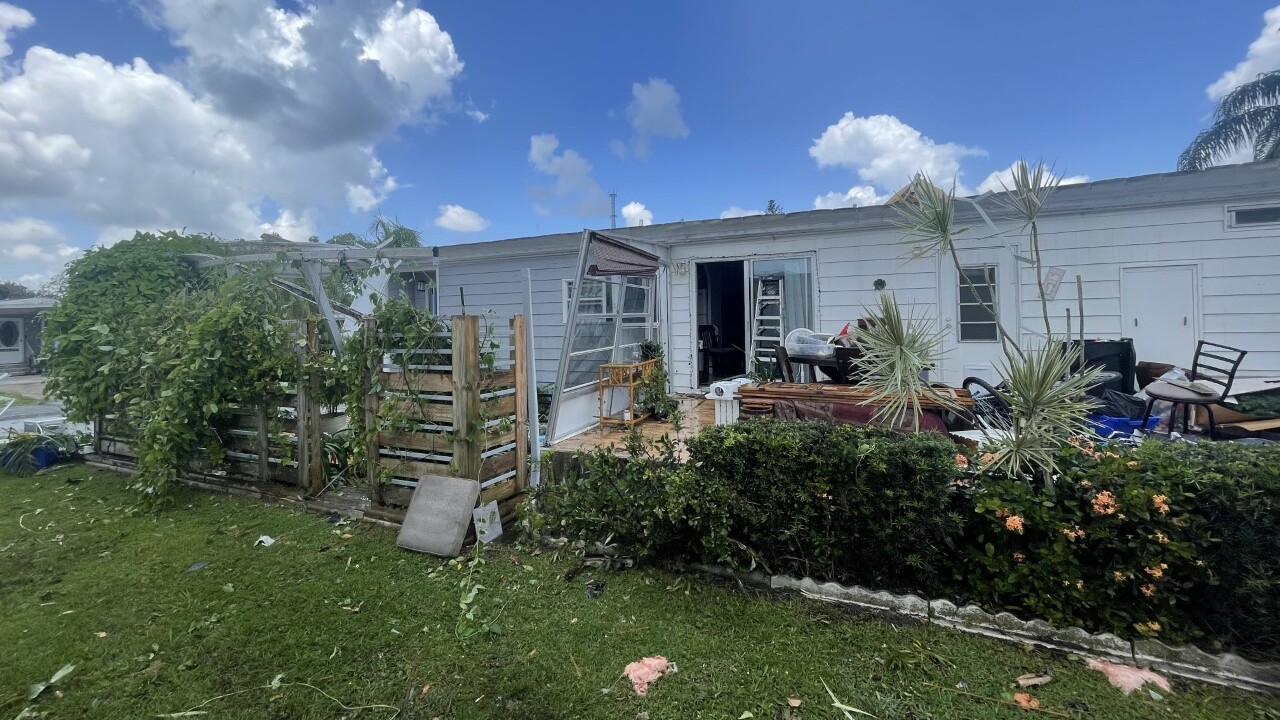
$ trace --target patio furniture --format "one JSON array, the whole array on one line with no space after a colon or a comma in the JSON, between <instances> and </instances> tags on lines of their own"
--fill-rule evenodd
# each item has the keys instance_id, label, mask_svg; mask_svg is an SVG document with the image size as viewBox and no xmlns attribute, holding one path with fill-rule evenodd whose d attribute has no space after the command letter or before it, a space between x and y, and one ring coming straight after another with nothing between
<instances>
[{"instance_id":1,"label":"patio furniture","mask_svg":"<svg viewBox=\"0 0 1280 720\"><path fill-rule=\"evenodd\" d=\"M1144 418L1144 428L1151 415L1152 408L1156 400L1172 402L1174 411L1180 405L1184 406L1183 423L1183 432L1188 432L1188 418L1191 406L1204 406L1209 422L1210 439L1217 439L1217 431L1212 406L1228 396L1237 371L1247 351L1203 340L1198 342L1188 383L1158 381L1143 389L1149 398ZM1222 367L1208 362L1206 358L1226 366ZM1173 416L1171 411L1169 428L1172 430ZM1219 386L1222 390L1215 390L1210 384Z\"/></svg>"},{"instance_id":2,"label":"patio furniture","mask_svg":"<svg viewBox=\"0 0 1280 720\"><path fill-rule=\"evenodd\" d=\"M795 382L795 375L791 364L791 360L789 355L784 347L780 346L775 349L775 355L780 375L783 382L790 383Z\"/></svg>"},{"instance_id":3,"label":"patio furniture","mask_svg":"<svg viewBox=\"0 0 1280 720\"><path fill-rule=\"evenodd\" d=\"M639 386L644 377L661 361L657 358L635 362L604 363L599 366L599 386L598 395L600 430L604 432L607 426L620 426L629 429L639 422L649 417L651 412L637 412L637 403L639 399ZM626 406L620 411L612 410L613 390L622 390L626 392Z\"/></svg>"}]
</instances>

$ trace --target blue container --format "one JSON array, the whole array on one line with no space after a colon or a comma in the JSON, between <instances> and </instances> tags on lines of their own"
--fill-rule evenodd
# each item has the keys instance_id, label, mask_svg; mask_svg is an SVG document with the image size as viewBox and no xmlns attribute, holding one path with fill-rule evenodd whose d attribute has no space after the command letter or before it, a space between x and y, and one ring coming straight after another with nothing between
<instances>
[{"instance_id":1,"label":"blue container","mask_svg":"<svg viewBox=\"0 0 1280 720\"><path fill-rule=\"evenodd\" d=\"M59 458L59 452L55 449L41 447L32 451L31 458L33 465L38 469L44 469L56 464Z\"/></svg>"},{"instance_id":2,"label":"blue container","mask_svg":"<svg viewBox=\"0 0 1280 720\"><path fill-rule=\"evenodd\" d=\"M1115 437L1130 437L1137 430L1141 429L1149 432L1154 429L1159 419L1156 415L1149 418L1144 429L1142 420L1107 416L1094 414L1089 416L1089 421L1095 433L1104 438Z\"/></svg>"}]
</instances>

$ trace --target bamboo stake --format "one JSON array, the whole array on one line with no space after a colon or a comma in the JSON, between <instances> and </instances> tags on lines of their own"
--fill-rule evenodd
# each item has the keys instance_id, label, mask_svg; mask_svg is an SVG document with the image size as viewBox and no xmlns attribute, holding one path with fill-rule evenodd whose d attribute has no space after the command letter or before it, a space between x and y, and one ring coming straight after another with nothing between
<instances>
[{"instance_id":1,"label":"bamboo stake","mask_svg":"<svg viewBox=\"0 0 1280 720\"><path fill-rule=\"evenodd\" d=\"M1076 279L1079 313L1079 335L1082 345L1085 339L1084 318L1085 320L1084 303L1081 275L1077 274Z\"/></svg>"}]
</instances>

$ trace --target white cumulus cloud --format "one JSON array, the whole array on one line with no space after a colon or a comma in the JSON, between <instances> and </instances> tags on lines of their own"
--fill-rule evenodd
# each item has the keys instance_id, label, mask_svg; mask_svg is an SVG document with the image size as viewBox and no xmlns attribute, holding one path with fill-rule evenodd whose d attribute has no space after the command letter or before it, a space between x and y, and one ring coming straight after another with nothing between
<instances>
[{"instance_id":1,"label":"white cumulus cloud","mask_svg":"<svg viewBox=\"0 0 1280 720\"><path fill-rule=\"evenodd\" d=\"M1259 36L1249 46L1246 57L1233 68L1225 72L1213 83L1206 88L1206 92L1210 99L1216 101L1241 85L1253 80L1260 74L1280 69L1280 5L1267 10L1264 14L1264 27Z\"/></svg>"},{"instance_id":2,"label":"white cumulus cloud","mask_svg":"<svg viewBox=\"0 0 1280 720\"><path fill-rule=\"evenodd\" d=\"M978 185L977 193L994 192L1002 192L1013 189L1013 174L1024 162L1020 160L1003 169L991 173ZM1085 183L1089 181L1089 177L1085 175L1074 175L1060 178L1060 185L1067 185ZM1051 173L1051 177L1059 177Z\"/></svg>"},{"instance_id":3,"label":"white cumulus cloud","mask_svg":"<svg viewBox=\"0 0 1280 720\"><path fill-rule=\"evenodd\" d=\"M726 209L720 213L720 219L726 219L761 215L765 214L763 210L753 209L745 209L735 205Z\"/></svg>"},{"instance_id":4,"label":"white cumulus cloud","mask_svg":"<svg viewBox=\"0 0 1280 720\"><path fill-rule=\"evenodd\" d=\"M144 19L167 35L180 54L161 70L141 58L120 65L89 53L67 54L37 45L0 72L0 196L17 203L34 203L99 229L104 240L132 235L132 229L186 228L231 237L254 237L265 230L299 241L313 232L321 209L345 205L355 211L368 212L399 186L377 157L377 143L393 138L397 128L439 108L458 109L450 91L463 66L450 37L430 14L407 3L386 1L301 4L255 0L135 0ZM0 2L0 38L31 24L30 14Z\"/></svg>"},{"instance_id":5,"label":"white cumulus cloud","mask_svg":"<svg viewBox=\"0 0 1280 720\"><path fill-rule=\"evenodd\" d=\"M9 280L26 276L24 283L33 288L41 284L60 269L63 264L79 256L84 251L69 244L63 233L52 224L42 219L24 216L0 220L0 276L0 280Z\"/></svg>"},{"instance_id":6,"label":"white cumulus cloud","mask_svg":"<svg viewBox=\"0 0 1280 720\"><path fill-rule=\"evenodd\" d=\"M448 230L459 232L477 232L485 230L489 226L490 222L476 212L456 204L439 205L439 214L434 222L437 227Z\"/></svg>"},{"instance_id":7,"label":"white cumulus cloud","mask_svg":"<svg viewBox=\"0 0 1280 720\"><path fill-rule=\"evenodd\" d=\"M643 204L633 200L623 207L621 211L627 227L632 227L643 226L652 224L653 218L653 213Z\"/></svg>"},{"instance_id":8,"label":"white cumulus cloud","mask_svg":"<svg viewBox=\"0 0 1280 720\"><path fill-rule=\"evenodd\" d=\"M618 140L611 141L611 151L620 157L625 157L629 151L640 159L646 159L650 153L650 146L652 138L679 139L688 137L690 131L683 118L679 94L670 82L662 78L651 78L645 83L632 83L632 99L626 109L626 115L632 129L632 136L630 147Z\"/></svg>"},{"instance_id":9,"label":"white cumulus cloud","mask_svg":"<svg viewBox=\"0 0 1280 720\"><path fill-rule=\"evenodd\" d=\"M14 31L31 27L35 22L35 18L29 11L5 2L0 2L0 60L12 54L12 48L7 41L10 34Z\"/></svg>"},{"instance_id":10,"label":"white cumulus cloud","mask_svg":"<svg viewBox=\"0 0 1280 720\"><path fill-rule=\"evenodd\" d=\"M960 162L965 156L985 154L983 150L954 143L938 143L892 115L857 116L849 111L837 122L827 127L820 137L814 141L808 152L821 167L835 166L854 169L863 181L889 193L906 184L920 171L927 173L936 183L948 183L961 175ZM958 193L967 194L966 188L959 186Z\"/></svg>"},{"instance_id":11,"label":"white cumulus cloud","mask_svg":"<svg viewBox=\"0 0 1280 720\"><path fill-rule=\"evenodd\" d=\"M555 134L540 134L531 136L528 161L536 172L553 177L555 181L552 186L533 188L534 195L551 197L561 204L563 212L578 216L594 216L607 214L609 205L607 196L592 176L592 165L574 149L566 148L558 152L560 144ZM541 214L551 212L544 203L537 203L534 210Z\"/></svg>"},{"instance_id":12,"label":"white cumulus cloud","mask_svg":"<svg viewBox=\"0 0 1280 720\"><path fill-rule=\"evenodd\" d=\"M814 199L814 209L830 209L860 207L881 204L887 200L889 196L879 194L874 187L867 185L857 185L843 193L837 192L831 192Z\"/></svg>"}]
</instances>

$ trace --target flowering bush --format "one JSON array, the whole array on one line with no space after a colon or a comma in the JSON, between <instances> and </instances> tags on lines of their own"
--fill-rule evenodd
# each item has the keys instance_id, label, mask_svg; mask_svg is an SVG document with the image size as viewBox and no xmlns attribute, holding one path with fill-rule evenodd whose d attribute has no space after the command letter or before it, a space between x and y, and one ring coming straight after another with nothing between
<instances>
[{"instance_id":1,"label":"flowering bush","mask_svg":"<svg viewBox=\"0 0 1280 720\"><path fill-rule=\"evenodd\" d=\"M1204 558L1211 539L1203 517L1194 510L1194 496L1185 491L1195 472L1188 466L1144 466L1144 461L1112 450L1099 451L1084 441L1059 453L1058 461L1065 474L1050 486L1037 488L1003 475L988 476L978 464L971 494L975 518L969 527L965 572L959 587L987 606L1016 608L1056 623L1073 624L1127 635L1138 634L1182 640L1195 634L1192 600L1214 579Z\"/></svg>"}]
</instances>

